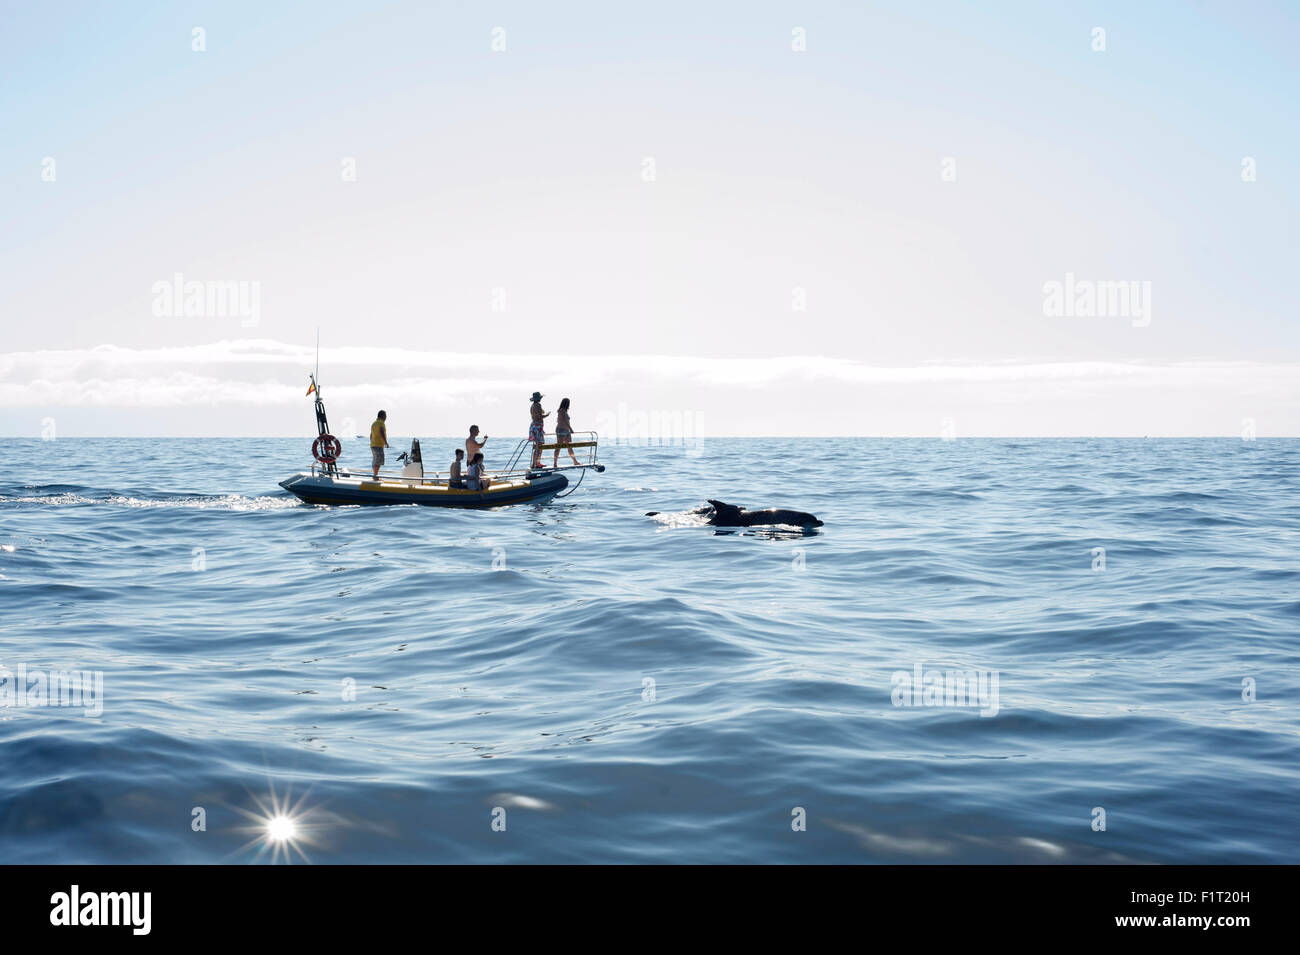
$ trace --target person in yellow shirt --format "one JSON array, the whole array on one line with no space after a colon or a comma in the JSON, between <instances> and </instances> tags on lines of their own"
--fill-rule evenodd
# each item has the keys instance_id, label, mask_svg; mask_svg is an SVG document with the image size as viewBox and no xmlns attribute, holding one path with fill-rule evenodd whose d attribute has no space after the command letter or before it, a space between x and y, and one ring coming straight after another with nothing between
<instances>
[{"instance_id":1,"label":"person in yellow shirt","mask_svg":"<svg viewBox=\"0 0 1300 955\"><path fill-rule=\"evenodd\" d=\"M385 410L380 410L375 421L371 425L370 442L372 454L373 479L378 480L378 474L380 467L385 463L384 449L390 446L388 442L386 430L386 414Z\"/></svg>"}]
</instances>

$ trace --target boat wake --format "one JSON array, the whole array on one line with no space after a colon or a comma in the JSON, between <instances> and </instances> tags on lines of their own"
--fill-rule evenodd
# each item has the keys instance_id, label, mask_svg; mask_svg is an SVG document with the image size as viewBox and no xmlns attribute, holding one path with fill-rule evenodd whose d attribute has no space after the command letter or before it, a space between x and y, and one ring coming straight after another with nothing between
<instances>
[{"instance_id":1,"label":"boat wake","mask_svg":"<svg viewBox=\"0 0 1300 955\"><path fill-rule=\"evenodd\" d=\"M134 508L190 508L245 511L280 509L297 506L298 501L286 495L198 494L154 491L145 489L116 490L73 485L28 485L30 486L0 488L0 507L41 505L59 507L103 505Z\"/></svg>"}]
</instances>

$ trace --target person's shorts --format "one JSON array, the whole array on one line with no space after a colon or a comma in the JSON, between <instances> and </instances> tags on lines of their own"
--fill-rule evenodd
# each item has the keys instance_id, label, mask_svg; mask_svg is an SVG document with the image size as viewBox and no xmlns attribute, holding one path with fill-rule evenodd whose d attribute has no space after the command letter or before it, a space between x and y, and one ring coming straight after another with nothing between
<instances>
[{"instance_id":1,"label":"person's shorts","mask_svg":"<svg viewBox=\"0 0 1300 955\"><path fill-rule=\"evenodd\" d=\"M557 443L569 443L572 438L572 431L567 429L557 429L556 434Z\"/></svg>"},{"instance_id":2,"label":"person's shorts","mask_svg":"<svg viewBox=\"0 0 1300 955\"><path fill-rule=\"evenodd\" d=\"M545 434L543 425L533 424L529 426L528 440L534 443L540 444L545 443Z\"/></svg>"},{"instance_id":3,"label":"person's shorts","mask_svg":"<svg viewBox=\"0 0 1300 955\"><path fill-rule=\"evenodd\" d=\"M385 463L384 448L382 447L372 447L372 467L380 467Z\"/></svg>"},{"instance_id":4,"label":"person's shorts","mask_svg":"<svg viewBox=\"0 0 1300 955\"><path fill-rule=\"evenodd\" d=\"M464 480L449 481L449 487L452 489L467 489L467 486Z\"/></svg>"}]
</instances>

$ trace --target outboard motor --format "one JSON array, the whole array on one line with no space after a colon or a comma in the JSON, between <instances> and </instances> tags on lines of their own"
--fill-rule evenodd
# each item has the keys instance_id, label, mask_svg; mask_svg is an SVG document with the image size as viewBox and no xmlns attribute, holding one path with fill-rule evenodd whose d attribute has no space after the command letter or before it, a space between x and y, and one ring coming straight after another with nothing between
<instances>
[{"instance_id":1,"label":"outboard motor","mask_svg":"<svg viewBox=\"0 0 1300 955\"><path fill-rule=\"evenodd\" d=\"M410 451L398 456L398 460L405 462L402 474L403 478L423 479L422 459L419 439L413 439Z\"/></svg>"}]
</instances>

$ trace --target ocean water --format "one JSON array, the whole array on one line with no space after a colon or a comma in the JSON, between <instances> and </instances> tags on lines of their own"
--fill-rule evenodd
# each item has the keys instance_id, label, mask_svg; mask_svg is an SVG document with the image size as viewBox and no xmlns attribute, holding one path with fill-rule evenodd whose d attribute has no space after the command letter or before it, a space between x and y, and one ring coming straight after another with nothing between
<instances>
[{"instance_id":1,"label":"ocean water","mask_svg":"<svg viewBox=\"0 0 1300 955\"><path fill-rule=\"evenodd\" d=\"M1283 863L1298 856L1300 442L1287 440L704 440L697 448L606 446L607 469L561 501L481 512L304 506L276 485L307 462L308 440L7 440L0 461L0 660L12 689L23 666L28 693L0 710L0 845L5 863L490 862L1102 862ZM811 510L826 522L817 532L721 532L685 518L646 518L645 511L685 511L706 499ZM102 699L80 707L41 706L31 689L58 670L102 673ZM986 694L974 702L905 689L919 666L923 679L974 670ZM268 839L267 818L290 816L291 839ZM453 441L424 440L425 460L442 462ZM349 442L344 462L365 463L360 441Z\"/></svg>"}]
</instances>

